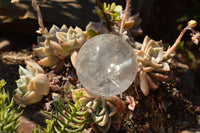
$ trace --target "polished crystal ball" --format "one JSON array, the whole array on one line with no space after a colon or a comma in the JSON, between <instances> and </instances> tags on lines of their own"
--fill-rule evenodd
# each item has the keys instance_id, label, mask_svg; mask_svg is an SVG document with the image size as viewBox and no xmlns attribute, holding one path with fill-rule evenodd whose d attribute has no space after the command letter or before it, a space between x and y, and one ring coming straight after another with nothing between
<instances>
[{"instance_id":1,"label":"polished crystal ball","mask_svg":"<svg viewBox=\"0 0 200 133\"><path fill-rule=\"evenodd\" d=\"M135 54L132 47L121 37L116 35L110 34L102 34L96 36L85 42L78 53L76 64L76 69L79 80L84 87L85 87L87 91L95 95L99 95L107 97L116 95L120 94L126 90L130 86L134 80L136 76L137 70L137 62Z\"/></svg>"}]
</instances>

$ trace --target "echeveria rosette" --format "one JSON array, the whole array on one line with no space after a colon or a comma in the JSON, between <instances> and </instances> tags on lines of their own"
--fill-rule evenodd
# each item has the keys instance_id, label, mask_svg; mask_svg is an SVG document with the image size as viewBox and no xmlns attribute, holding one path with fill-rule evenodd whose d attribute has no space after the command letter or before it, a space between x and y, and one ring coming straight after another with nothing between
<instances>
[{"instance_id":1,"label":"echeveria rosette","mask_svg":"<svg viewBox=\"0 0 200 133\"><path fill-rule=\"evenodd\" d=\"M70 27L67 32L56 32L56 36L59 42L51 40L50 42L50 46L53 48L54 52L57 56L64 57L71 56L71 60L74 67L75 67L75 58L77 54L77 52L85 41L86 41L87 35L87 34L82 31L83 30L78 27L75 27L74 29L71 27Z\"/></svg>"},{"instance_id":2,"label":"echeveria rosette","mask_svg":"<svg viewBox=\"0 0 200 133\"><path fill-rule=\"evenodd\" d=\"M39 37L38 40L39 46L35 48L34 49L34 50L41 59L39 62L40 65L49 67L50 66L56 65L59 61L72 54L80 48L85 41L87 34L84 33L80 28L76 27L73 29L71 26L69 29L64 25L63 25L60 30L57 26L53 25L49 32L44 32L42 37Z\"/></svg>"},{"instance_id":3,"label":"echeveria rosette","mask_svg":"<svg viewBox=\"0 0 200 133\"><path fill-rule=\"evenodd\" d=\"M93 121L91 125L94 130L98 130L102 132L106 132L110 129L111 125L117 129L117 131L120 127L123 113L125 109L125 106L122 100L119 98L115 96L114 97L104 98L100 96L99 97L95 97L87 92L84 88L80 88L82 89L77 89L72 91L72 96L75 103L76 104L80 105L83 108L87 110L91 114L92 118Z\"/></svg>"},{"instance_id":4,"label":"echeveria rosette","mask_svg":"<svg viewBox=\"0 0 200 133\"><path fill-rule=\"evenodd\" d=\"M134 50L137 57L138 63L138 72L137 77L135 81L135 85L140 87L144 95L147 96L149 93L150 89L152 89L154 90L158 88L160 82L158 81L166 81L168 78L168 74L167 76L166 72L170 71L170 66L169 68L168 60L172 57L172 53L167 59L164 59L164 54L167 52L163 50L162 42L161 41L157 42L151 39L147 36L146 36L144 40L140 50Z\"/></svg>"},{"instance_id":5,"label":"echeveria rosette","mask_svg":"<svg viewBox=\"0 0 200 133\"><path fill-rule=\"evenodd\" d=\"M70 53L74 50L79 49L81 47L85 40L83 32L80 28L76 27L75 28L74 30L71 26L66 34L66 32L56 32L56 36L58 40L58 42L52 40L50 41L52 48L53 46L54 51L57 55L64 56L64 57L70 55Z\"/></svg>"},{"instance_id":6,"label":"echeveria rosette","mask_svg":"<svg viewBox=\"0 0 200 133\"><path fill-rule=\"evenodd\" d=\"M46 29L42 32L38 31L38 33L42 34L42 36L39 36L38 39L38 46L33 49L36 52L40 59L39 64L43 66L52 66L56 64L60 61L60 57L59 57L54 53L54 49L50 46L50 40L54 41L58 41L56 37L56 32L67 32L68 30L67 26L65 25L63 25L60 29L55 25L53 25L49 31Z\"/></svg>"},{"instance_id":7,"label":"echeveria rosette","mask_svg":"<svg viewBox=\"0 0 200 133\"><path fill-rule=\"evenodd\" d=\"M44 95L48 95L50 88L49 88L47 75L44 74L44 70L34 61L30 59L26 59L25 61L26 65L26 69L21 66L19 66L19 71L20 79L16 80L17 88L15 91L17 93L13 96L16 103L24 106L35 103L40 102Z\"/></svg>"}]
</instances>

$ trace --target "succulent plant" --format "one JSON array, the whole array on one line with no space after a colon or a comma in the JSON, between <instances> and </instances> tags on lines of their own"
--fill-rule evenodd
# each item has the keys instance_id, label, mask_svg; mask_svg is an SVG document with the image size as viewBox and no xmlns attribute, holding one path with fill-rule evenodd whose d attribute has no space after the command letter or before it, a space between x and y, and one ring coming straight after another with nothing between
<instances>
[{"instance_id":1,"label":"succulent plant","mask_svg":"<svg viewBox=\"0 0 200 133\"><path fill-rule=\"evenodd\" d=\"M96 0L98 7L95 8L95 12L97 13L101 20L106 21L107 25L107 29L105 30L105 29L106 26L101 25L104 23L97 23L92 25L93 30L96 31L101 31L101 33L103 33L107 32L107 30L110 30L110 32L114 32L114 33L127 35L128 33L126 32L130 32L130 34L134 37L142 34L142 32L143 32L139 26L141 24L141 20L139 17L139 13L132 16L131 15L131 10L129 10L131 4L131 0L128 0L127 3L126 8L124 11L121 5L116 5L115 3L109 4L104 3L102 7L101 3L97 0ZM91 24L88 25L86 29L90 29L88 28L91 27ZM94 30L94 27L98 27L99 28L95 28ZM96 30L99 29L101 30ZM103 29L104 31L102 31ZM126 38L128 38L127 36ZM108 28L109 27L111 28Z\"/></svg>"},{"instance_id":2,"label":"succulent plant","mask_svg":"<svg viewBox=\"0 0 200 133\"><path fill-rule=\"evenodd\" d=\"M35 130L32 130L32 133L44 133L42 132L47 133L54 133L53 127L55 122L55 119L50 119L52 120L46 119L45 121L47 125L47 127L43 129L43 132L40 126L38 124L38 126L33 129Z\"/></svg>"},{"instance_id":3,"label":"succulent plant","mask_svg":"<svg viewBox=\"0 0 200 133\"><path fill-rule=\"evenodd\" d=\"M111 20L112 21L120 21L121 19L120 14L122 10L122 6L120 5L116 5L114 2L111 4L104 3L101 10L99 7L98 9L97 7L95 11L101 19L105 19L104 14L109 15L109 17Z\"/></svg>"},{"instance_id":4,"label":"succulent plant","mask_svg":"<svg viewBox=\"0 0 200 133\"><path fill-rule=\"evenodd\" d=\"M34 61L30 59L26 59L25 61L26 65L26 69L21 66L19 66L19 70L20 78L16 82L18 88L14 91L17 93L13 96L16 103L23 105L27 105L39 102L42 98L44 95L48 95L50 89L49 88L47 75L44 74L44 70Z\"/></svg>"},{"instance_id":5,"label":"succulent plant","mask_svg":"<svg viewBox=\"0 0 200 133\"><path fill-rule=\"evenodd\" d=\"M120 127L121 122L122 118L122 115L125 109L125 106L123 102L120 98L116 97L102 98L104 97L98 96L100 97L95 97L87 92L85 89L81 88L82 89L77 89L72 91L72 96L75 103L79 105L83 108L87 110L91 114L93 122L92 122L91 126L92 126L94 130L98 130L102 132L106 132L110 129L111 125L117 129L121 128Z\"/></svg>"},{"instance_id":6,"label":"succulent plant","mask_svg":"<svg viewBox=\"0 0 200 133\"><path fill-rule=\"evenodd\" d=\"M61 100L57 100L54 104L55 110L55 114L54 114L47 112L46 113L51 116L51 121L54 121L53 128L54 131L58 133L64 133L66 132L71 133L75 133L80 132L86 127L90 124L90 120L88 116L89 114L87 110L84 111L80 109L80 108L76 106L65 97L65 101L67 104L65 105Z\"/></svg>"},{"instance_id":7,"label":"succulent plant","mask_svg":"<svg viewBox=\"0 0 200 133\"><path fill-rule=\"evenodd\" d=\"M192 31L191 36L192 41L197 45L200 39L200 35L199 32L198 32L193 29L197 24L198 23L194 20L190 20L187 26L183 29L173 45L170 47L165 51L163 46L162 41L157 42L151 39L147 36L145 38L143 42L143 44L137 43L135 43L135 48L134 50L137 57L138 63L138 72L137 77L135 81L135 87L138 88L138 86L146 97L149 93L150 89L154 89L153 90L157 89L160 83L160 81L167 81L169 77L168 78L167 72L171 71L170 70L170 66L169 65L170 61L173 56L172 52L176 49L186 31L188 30Z\"/></svg>"},{"instance_id":8,"label":"succulent plant","mask_svg":"<svg viewBox=\"0 0 200 133\"><path fill-rule=\"evenodd\" d=\"M68 28L64 24L60 29L55 25L54 24L48 32L46 28L45 31L39 31L37 32L43 35L41 36L39 36L38 39L38 46L32 49L36 52L40 59L39 64L43 66L52 66L56 64L60 61L61 57L56 55L56 53L54 53L54 49L52 47L50 43L50 40L54 41L58 41L56 37L56 32L66 32Z\"/></svg>"},{"instance_id":9,"label":"succulent plant","mask_svg":"<svg viewBox=\"0 0 200 133\"><path fill-rule=\"evenodd\" d=\"M85 41L86 38L87 40L87 34L80 29L79 27L75 27L74 29L71 27L68 29L66 25L63 25L60 29L55 25L53 25L49 31L44 27L43 20L40 10L39 6L37 5L36 0L32 0L32 6L37 13L39 26L41 27L36 32L43 35L41 36L39 36L38 39L38 46L34 46L33 50L34 50L39 57L40 59L39 64L42 66L50 67L51 66L58 64L59 61L72 54L74 54L74 51L78 50ZM72 64L74 65L76 63L73 63L74 59L74 55L72 55Z\"/></svg>"},{"instance_id":10,"label":"succulent plant","mask_svg":"<svg viewBox=\"0 0 200 133\"><path fill-rule=\"evenodd\" d=\"M45 66L52 66L56 64L62 59L63 59L71 54L74 50L78 50L81 47L85 40L85 35L83 31L79 28L77 27L76 26L74 30L71 26L69 29L64 25L60 29L56 26L54 24L48 33L46 29L46 32L40 32L44 36L38 37L38 44L39 44L34 50L41 59L39 62L40 65Z\"/></svg>"},{"instance_id":11,"label":"succulent plant","mask_svg":"<svg viewBox=\"0 0 200 133\"><path fill-rule=\"evenodd\" d=\"M70 27L67 32L56 32L56 36L58 40L59 41L55 41L51 40L50 43L50 45L53 49L55 54L58 56L62 57L66 57L70 55L71 55L71 59L72 63L74 66L75 68L75 64L73 59L76 54L78 49L80 49L80 48L85 41L87 37L87 34L82 31L79 27L75 27L74 29L71 27Z\"/></svg>"},{"instance_id":12,"label":"succulent plant","mask_svg":"<svg viewBox=\"0 0 200 133\"><path fill-rule=\"evenodd\" d=\"M147 36L146 36L144 40L140 50L134 49L136 50L134 50L137 57L138 63L138 70L137 79L135 80L135 84L140 86L141 89L144 95L146 96L149 94L149 90L152 89L154 90L158 88L159 84L159 81L165 81L168 79L168 75L166 75L166 72L170 71L170 68L168 62L167 62L170 57L172 57L172 53L167 59L164 59L164 55L166 52L163 48L162 43L161 41L157 42L151 39Z\"/></svg>"},{"instance_id":13,"label":"succulent plant","mask_svg":"<svg viewBox=\"0 0 200 133\"><path fill-rule=\"evenodd\" d=\"M0 83L0 132L13 133L15 133L18 128L20 125L19 121L19 117L22 115L23 111L23 109L20 113L19 111L20 109L20 107L19 107L16 109L14 109L14 101L12 98L10 101L9 93L7 92L3 89L1 88L7 83L3 80L1 80ZM18 115L17 112L19 112Z\"/></svg>"},{"instance_id":14,"label":"succulent plant","mask_svg":"<svg viewBox=\"0 0 200 133\"><path fill-rule=\"evenodd\" d=\"M79 49L85 41L84 33L83 33L82 29L78 28L80 27L75 27L74 29L71 27L70 27L67 32L68 33L64 32L56 32L56 36L58 40L60 45L57 44L58 46L55 46L56 44L52 44L54 42L55 43L57 42L53 41L52 42L51 44L53 45L53 47L59 47L60 50L61 48L65 51L69 53L74 50ZM65 53L64 56L66 56ZM67 55L69 55L68 53Z\"/></svg>"}]
</instances>

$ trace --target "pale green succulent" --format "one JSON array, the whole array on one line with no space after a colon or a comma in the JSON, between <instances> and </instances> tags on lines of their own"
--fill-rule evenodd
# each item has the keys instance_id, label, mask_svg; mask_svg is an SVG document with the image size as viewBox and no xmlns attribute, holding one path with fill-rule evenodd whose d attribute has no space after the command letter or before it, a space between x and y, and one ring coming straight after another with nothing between
<instances>
[{"instance_id":1,"label":"pale green succulent","mask_svg":"<svg viewBox=\"0 0 200 133\"><path fill-rule=\"evenodd\" d=\"M19 113L17 115L17 112L19 112L20 108L19 106L17 109L14 109L14 101L12 98L11 101L9 95L8 91L7 94L4 89L1 88L7 83L3 80L1 80L0 83L0 132L11 133L15 133L19 126L20 126L19 117L22 115L23 111L23 110Z\"/></svg>"},{"instance_id":2,"label":"pale green succulent","mask_svg":"<svg viewBox=\"0 0 200 133\"><path fill-rule=\"evenodd\" d=\"M42 66L44 66L49 67L57 64L66 57L70 55L72 55L71 60L72 58L72 63L75 67L75 56L77 52L76 50L78 50L85 41L87 34L84 33L81 29L77 27L74 29L71 27L68 29L66 25L64 25L60 28L59 28L55 25L53 25L49 31L44 26L42 17L39 6L37 4L35 0L32 0L32 5L34 9L37 13L38 17L38 22L40 26L39 30L37 31L36 32L43 35L38 37L38 46L37 46L33 49L37 54L39 56L40 60L38 63Z\"/></svg>"},{"instance_id":3,"label":"pale green succulent","mask_svg":"<svg viewBox=\"0 0 200 133\"><path fill-rule=\"evenodd\" d=\"M54 49L54 53L57 55L65 57L71 54L72 51L75 50L79 49L85 41L84 35L82 30L81 29L77 27L74 29L71 27L70 27L67 32L56 32L56 39L57 37L58 41L51 40L50 43L51 47Z\"/></svg>"},{"instance_id":4,"label":"pale green succulent","mask_svg":"<svg viewBox=\"0 0 200 133\"><path fill-rule=\"evenodd\" d=\"M38 33L42 34L42 36L38 36L37 41L38 39L38 45L35 49L34 47L34 50L38 55L41 59L42 58L49 56L55 56L55 55L52 48L50 46L50 40L52 40L57 41L56 34L56 32L60 32L61 31L65 32L69 29L65 26L67 25L63 25L60 30L56 25L53 25L49 31L45 30L45 32L40 33L39 31Z\"/></svg>"},{"instance_id":5,"label":"pale green succulent","mask_svg":"<svg viewBox=\"0 0 200 133\"><path fill-rule=\"evenodd\" d=\"M49 32L42 32L42 36L40 37L38 37L38 44L39 44L34 50L41 59L39 62L40 65L45 66L52 66L56 64L62 59L72 54L74 50L78 50L82 45L85 41L85 35L83 31L79 28L77 26L74 30L71 26L69 29L64 25L63 25L60 30L57 26L53 25Z\"/></svg>"},{"instance_id":6,"label":"pale green succulent","mask_svg":"<svg viewBox=\"0 0 200 133\"><path fill-rule=\"evenodd\" d=\"M58 63L62 57L57 56L52 47L50 43L51 39L53 41L58 41L56 37L56 32L67 32L68 28L64 24L60 29L55 25L53 25L49 31L46 28L45 31L40 32L40 31L37 32L43 35L41 36L39 36L38 39L38 46L33 49L33 51L35 51L39 57L40 59L39 64L43 66L52 66Z\"/></svg>"},{"instance_id":7,"label":"pale green succulent","mask_svg":"<svg viewBox=\"0 0 200 133\"><path fill-rule=\"evenodd\" d=\"M19 66L19 70L20 80L19 78L16 82L18 88L14 91L17 93L13 96L16 103L23 105L27 105L39 102L42 98L44 95L48 95L50 89L49 88L47 75L44 74L44 70L34 61L30 59L26 59L25 61L26 65L26 69L21 66Z\"/></svg>"},{"instance_id":8,"label":"pale green succulent","mask_svg":"<svg viewBox=\"0 0 200 133\"><path fill-rule=\"evenodd\" d=\"M149 94L149 90L152 89L154 89L153 90L158 88L160 82L158 81L166 81L168 78L168 74L167 76L166 72L170 71L170 66L169 68L168 60L172 57L172 53L167 59L164 59L164 55L166 52L163 48L162 43L161 41L157 42L151 39L147 36L146 36L140 49L138 50L134 50L137 57L138 63L138 72L137 77L135 81L135 85L141 86L140 87L144 95L146 96Z\"/></svg>"},{"instance_id":9,"label":"pale green succulent","mask_svg":"<svg viewBox=\"0 0 200 133\"><path fill-rule=\"evenodd\" d=\"M106 132L110 129L111 125L115 127L118 130L120 127L121 122L122 118L123 112L125 109L125 107L123 101L117 97L114 97L104 98L100 96L96 98L92 95L87 92L86 91L86 90L82 88L83 89L77 89L72 91L72 96L76 104L81 106L84 109L88 110L92 118L92 124L91 124L94 130L98 130L102 132Z\"/></svg>"}]
</instances>

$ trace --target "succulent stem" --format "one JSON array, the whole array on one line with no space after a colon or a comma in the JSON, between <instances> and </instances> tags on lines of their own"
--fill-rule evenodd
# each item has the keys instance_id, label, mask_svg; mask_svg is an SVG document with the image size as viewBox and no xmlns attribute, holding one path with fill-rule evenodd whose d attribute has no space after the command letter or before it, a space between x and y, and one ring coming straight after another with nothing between
<instances>
[{"instance_id":1,"label":"succulent stem","mask_svg":"<svg viewBox=\"0 0 200 133\"><path fill-rule=\"evenodd\" d=\"M172 53L174 51L180 42L183 36L187 30L191 30L193 35L195 32L194 28L193 30L188 24L181 32L177 39L170 49L168 49L164 55L164 59L167 59L171 52Z\"/></svg>"},{"instance_id":2,"label":"succulent stem","mask_svg":"<svg viewBox=\"0 0 200 133\"><path fill-rule=\"evenodd\" d=\"M43 20L40 9L36 2L36 0L32 0L32 6L36 12L37 13L39 26L44 30L45 28L43 22Z\"/></svg>"},{"instance_id":3,"label":"succulent stem","mask_svg":"<svg viewBox=\"0 0 200 133\"><path fill-rule=\"evenodd\" d=\"M124 14L122 20L120 28L120 32L119 32L121 36L123 34L125 22L126 18L128 14L129 9L131 5L131 0L127 0L126 2L126 6Z\"/></svg>"}]
</instances>

